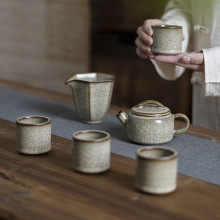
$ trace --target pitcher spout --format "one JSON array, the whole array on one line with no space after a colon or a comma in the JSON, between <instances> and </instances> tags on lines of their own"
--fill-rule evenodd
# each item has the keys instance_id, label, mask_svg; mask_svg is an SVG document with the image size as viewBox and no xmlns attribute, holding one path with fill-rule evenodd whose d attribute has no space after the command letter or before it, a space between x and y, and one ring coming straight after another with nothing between
<instances>
[{"instance_id":1,"label":"pitcher spout","mask_svg":"<svg viewBox=\"0 0 220 220\"><path fill-rule=\"evenodd\" d=\"M78 75L74 74L68 78L65 82L64 84L66 85L70 85L70 83L76 80L77 80L77 76Z\"/></svg>"},{"instance_id":2,"label":"pitcher spout","mask_svg":"<svg viewBox=\"0 0 220 220\"><path fill-rule=\"evenodd\" d=\"M125 126L127 122L128 116L125 112L121 111L119 111L116 115L116 116L121 123Z\"/></svg>"},{"instance_id":3,"label":"pitcher spout","mask_svg":"<svg viewBox=\"0 0 220 220\"><path fill-rule=\"evenodd\" d=\"M113 82L114 78L114 76L109 74L95 73L76 73L71 76L65 81L65 85L70 85L72 81L73 82L76 81L80 81L86 83L104 82Z\"/></svg>"}]
</instances>

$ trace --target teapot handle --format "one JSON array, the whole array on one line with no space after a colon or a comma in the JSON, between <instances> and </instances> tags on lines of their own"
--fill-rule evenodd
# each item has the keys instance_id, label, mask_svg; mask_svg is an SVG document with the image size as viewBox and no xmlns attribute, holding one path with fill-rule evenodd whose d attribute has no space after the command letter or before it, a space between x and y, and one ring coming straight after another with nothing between
<instances>
[{"instance_id":1,"label":"teapot handle","mask_svg":"<svg viewBox=\"0 0 220 220\"><path fill-rule=\"evenodd\" d=\"M179 118L183 118L185 122L185 126L181 129L177 130L174 130L175 135L176 134L180 134L185 132L188 128L190 124L189 118L185 115L181 113L176 113L178 114L174 114L174 119Z\"/></svg>"},{"instance_id":2,"label":"teapot handle","mask_svg":"<svg viewBox=\"0 0 220 220\"><path fill-rule=\"evenodd\" d=\"M158 107L163 107L165 106L161 104L161 103L154 100L148 100L144 101L138 104L136 107L140 107L146 104L154 104L160 106Z\"/></svg>"}]
</instances>

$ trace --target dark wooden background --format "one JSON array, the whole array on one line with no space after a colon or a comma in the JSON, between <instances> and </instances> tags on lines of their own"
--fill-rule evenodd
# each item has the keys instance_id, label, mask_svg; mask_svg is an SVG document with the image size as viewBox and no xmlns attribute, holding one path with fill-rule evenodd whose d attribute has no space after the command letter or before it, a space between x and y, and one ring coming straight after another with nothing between
<instances>
[{"instance_id":1,"label":"dark wooden background","mask_svg":"<svg viewBox=\"0 0 220 220\"><path fill-rule=\"evenodd\" d=\"M170 108L173 113L181 112L186 114L191 118L191 87L190 80L191 74L188 70L182 77L175 81L167 81L159 77L151 61L140 59L136 54L135 40L137 27L143 24L144 20L150 18L160 18L163 12L167 2L167 0L139 0L135 1L131 0L114 0L110 1L106 0L90 0L91 10L91 70L95 71L112 73L116 75L116 80L112 102L113 104L131 107L144 100L153 99L158 101Z\"/></svg>"}]
</instances>

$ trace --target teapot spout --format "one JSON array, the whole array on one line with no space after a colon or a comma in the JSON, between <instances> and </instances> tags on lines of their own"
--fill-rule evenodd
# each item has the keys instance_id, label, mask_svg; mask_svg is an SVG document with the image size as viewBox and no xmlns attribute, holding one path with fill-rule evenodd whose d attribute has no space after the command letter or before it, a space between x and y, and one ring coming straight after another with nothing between
<instances>
[{"instance_id":1,"label":"teapot spout","mask_svg":"<svg viewBox=\"0 0 220 220\"><path fill-rule=\"evenodd\" d=\"M121 111L119 111L116 115L116 116L121 123L125 126L127 122L128 116L125 112Z\"/></svg>"}]
</instances>

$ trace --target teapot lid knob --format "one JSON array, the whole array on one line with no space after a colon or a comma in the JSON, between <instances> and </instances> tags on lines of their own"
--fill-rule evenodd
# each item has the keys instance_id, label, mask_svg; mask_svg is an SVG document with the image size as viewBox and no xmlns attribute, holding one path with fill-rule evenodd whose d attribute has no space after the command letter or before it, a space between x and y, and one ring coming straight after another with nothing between
<instances>
[{"instance_id":1,"label":"teapot lid knob","mask_svg":"<svg viewBox=\"0 0 220 220\"><path fill-rule=\"evenodd\" d=\"M157 116L165 116L170 114L170 109L166 107L162 104L161 103L154 100L147 100L140 103L134 107L132 108L131 112L137 115L144 116L148 116L152 117Z\"/></svg>"}]
</instances>

